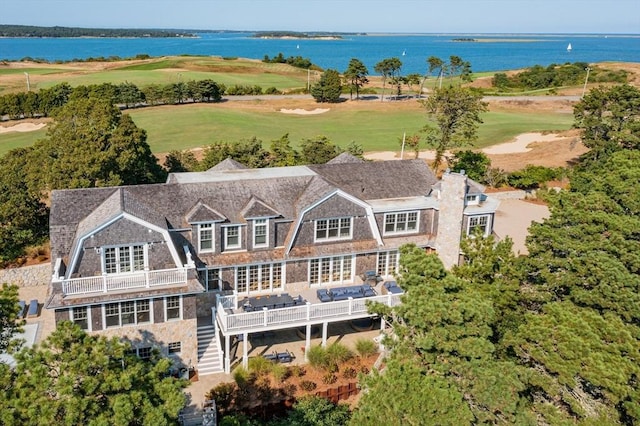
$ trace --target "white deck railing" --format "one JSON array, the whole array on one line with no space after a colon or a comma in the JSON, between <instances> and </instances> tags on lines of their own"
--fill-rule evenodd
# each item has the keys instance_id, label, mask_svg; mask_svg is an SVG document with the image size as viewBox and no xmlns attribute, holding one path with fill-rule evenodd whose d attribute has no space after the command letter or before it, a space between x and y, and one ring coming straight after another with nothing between
<instances>
[{"instance_id":1,"label":"white deck railing","mask_svg":"<svg viewBox=\"0 0 640 426\"><path fill-rule=\"evenodd\" d=\"M70 295L114 292L131 289L178 284L182 284L187 282L187 268L177 268L161 270L143 271L127 274L107 275L68 279L62 281L63 294Z\"/></svg>"},{"instance_id":2,"label":"white deck railing","mask_svg":"<svg viewBox=\"0 0 640 426\"><path fill-rule=\"evenodd\" d=\"M388 306L395 306L401 303L399 294L382 295L343 301L310 304L286 308L272 309L266 309L254 312L228 313L228 308L235 308L234 303L236 296L229 296L219 297L216 311L218 322L224 334L236 334L247 331L253 331L257 329L282 328L287 325L305 324L313 322L322 322L322 320L338 321L364 317L369 315L366 305L367 301L383 303Z\"/></svg>"}]
</instances>

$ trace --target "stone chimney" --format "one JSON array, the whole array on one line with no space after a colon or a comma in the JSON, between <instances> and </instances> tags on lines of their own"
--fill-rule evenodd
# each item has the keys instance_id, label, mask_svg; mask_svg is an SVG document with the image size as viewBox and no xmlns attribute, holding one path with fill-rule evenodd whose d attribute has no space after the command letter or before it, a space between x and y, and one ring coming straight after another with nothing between
<instances>
[{"instance_id":1,"label":"stone chimney","mask_svg":"<svg viewBox=\"0 0 640 426\"><path fill-rule=\"evenodd\" d=\"M447 270L458 264L460 252L460 243L462 235L463 218L463 214L465 203L467 180L466 176L462 173L453 173L448 171L443 174L440 184L438 227L436 236L435 247L438 255Z\"/></svg>"}]
</instances>

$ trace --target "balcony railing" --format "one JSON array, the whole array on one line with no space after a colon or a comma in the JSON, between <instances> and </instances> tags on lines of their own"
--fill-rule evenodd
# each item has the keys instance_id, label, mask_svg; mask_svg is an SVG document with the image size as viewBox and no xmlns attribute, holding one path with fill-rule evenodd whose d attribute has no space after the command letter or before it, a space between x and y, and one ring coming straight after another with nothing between
<instances>
[{"instance_id":1,"label":"balcony railing","mask_svg":"<svg viewBox=\"0 0 640 426\"><path fill-rule=\"evenodd\" d=\"M236 297L232 296L219 297L217 305L217 318L223 334L236 334L247 331L256 331L260 329L277 329L298 324L302 325L312 323L319 323L326 319L331 322L365 317L369 315L366 305L367 301L383 303L388 306L395 306L401 303L400 298L401 294L389 294L343 301L319 303L314 304L308 303L306 305L275 309L266 309L262 311L241 313L229 313L228 308L234 308Z\"/></svg>"},{"instance_id":2,"label":"balcony railing","mask_svg":"<svg viewBox=\"0 0 640 426\"><path fill-rule=\"evenodd\" d=\"M62 280L62 289L64 295L71 295L114 292L131 289L142 288L147 288L178 284L183 284L187 282L187 268L176 268L172 269L143 271L125 274L109 275L105 274L98 276L68 279Z\"/></svg>"}]
</instances>

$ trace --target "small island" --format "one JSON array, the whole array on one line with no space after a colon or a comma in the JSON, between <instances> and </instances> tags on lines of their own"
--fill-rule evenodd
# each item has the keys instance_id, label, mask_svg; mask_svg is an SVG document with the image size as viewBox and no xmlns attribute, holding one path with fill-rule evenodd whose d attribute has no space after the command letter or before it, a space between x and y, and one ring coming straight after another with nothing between
<instances>
[{"instance_id":1,"label":"small island","mask_svg":"<svg viewBox=\"0 0 640 426\"><path fill-rule=\"evenodd\" d=\"M308 39L331 40L338 40L343 39L344 33L306 33L287 31L271 31L269 32L259 32L255 33L253 37L257 38L270 39Z\"/></svg>"},{"instance_id":2,"label":"small island","mask_svg":"<svg viewBox=\"0 0 640 426\"><path fill-rule=\"evenodd\" d=\"M477 42L478 40L474 38L455 38L451 40L455 42Z\"/></svg>"},{"instance_id":3,"label":"small island","mask_svg":"<svg viewBox=\"0 0 640 426\"><path fill-rule=\"evenodd\" d=\"M196 37L196 35L182 30L138 29L106 29L94 28L62 27L58 26L50 27L0 24L0 37L23 38L77 38L84 37L107 38L141 38L146 37L150 38L189 37Z\"/></svg>"}]
</instances>

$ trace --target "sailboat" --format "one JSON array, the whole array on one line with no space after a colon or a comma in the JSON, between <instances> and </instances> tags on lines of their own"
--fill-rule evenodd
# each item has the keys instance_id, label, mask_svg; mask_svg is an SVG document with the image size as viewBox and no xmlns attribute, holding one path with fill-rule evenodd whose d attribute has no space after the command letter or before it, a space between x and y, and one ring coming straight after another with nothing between
<instances>
[{"instance_id":1,"label":"sailboat","mask_svg":"<svg viewBox=\"0 0 640 426\"><path fill-rule=\"evenodd\" d=\"M570 42L567 47L567 52L571 53L570 52L572 51L572 47Z\"/></svg>"},{"instance_id":2,"label":"sailboat","mask_svg":"<svg viewBox=\"0 0 640 426\"><path fill-rule=\"evenodd\" d=\"M402 55L403 56L407 55L406 54L406 50L403 50Z\"/></svg>"}]
</instances>

